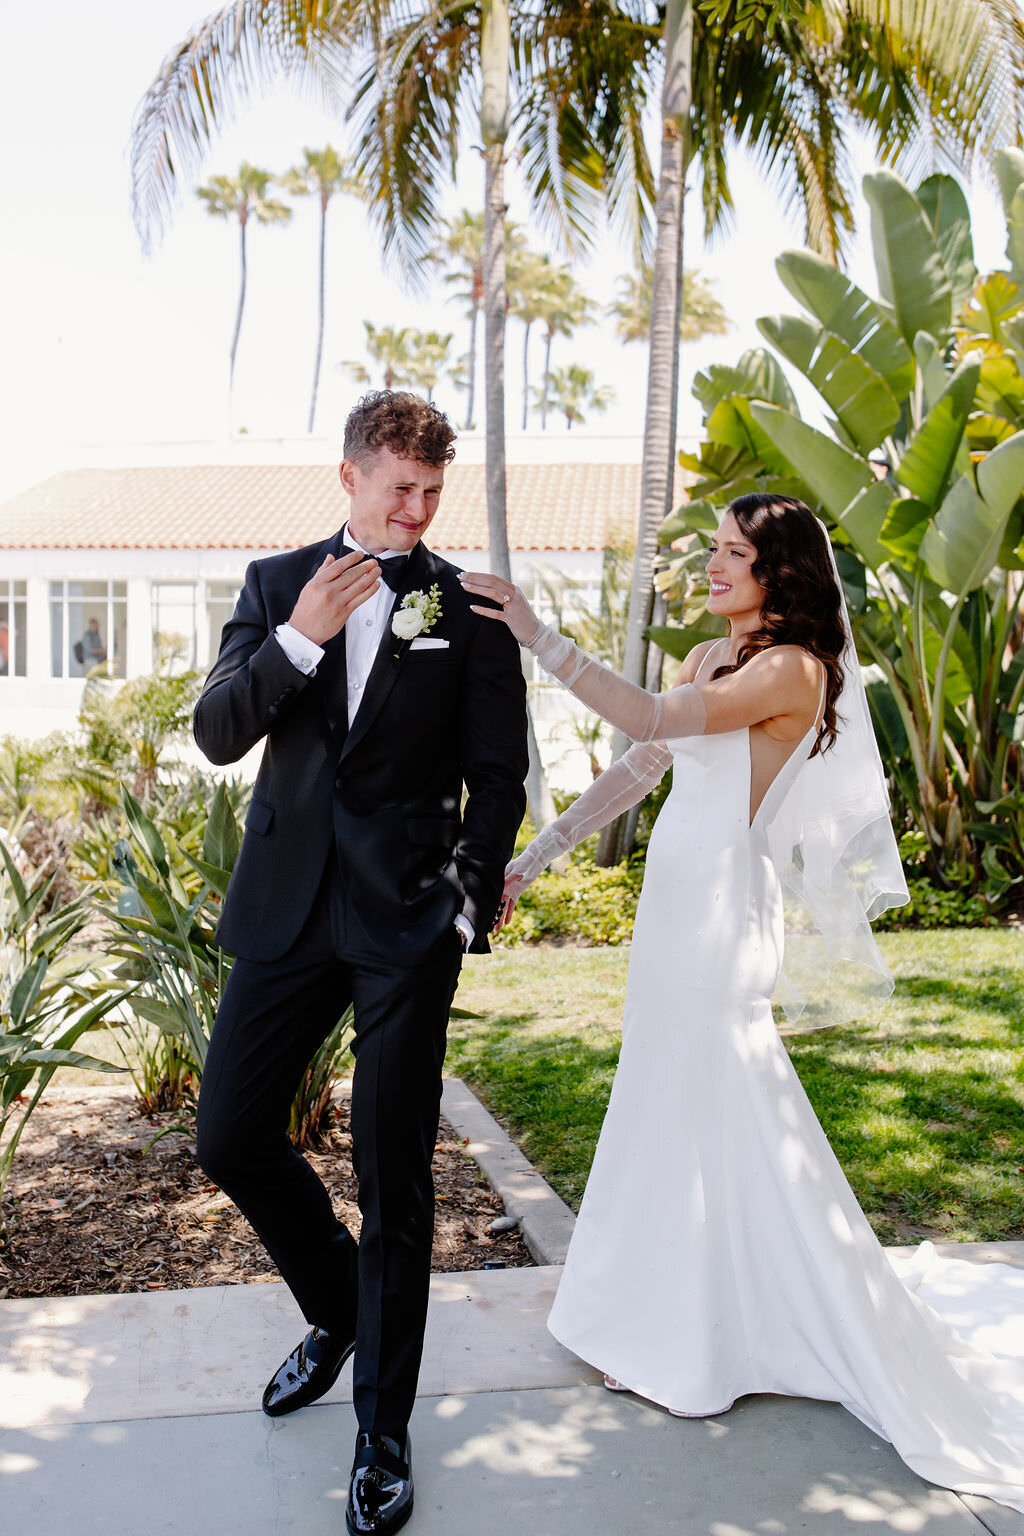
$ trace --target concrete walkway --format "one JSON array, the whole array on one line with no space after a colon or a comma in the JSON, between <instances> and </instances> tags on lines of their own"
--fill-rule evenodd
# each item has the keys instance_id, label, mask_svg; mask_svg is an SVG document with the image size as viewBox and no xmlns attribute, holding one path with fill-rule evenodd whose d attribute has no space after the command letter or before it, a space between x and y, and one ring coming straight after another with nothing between
<instances>
[{"instance_id":1,"label":"concrete walkway","mask_svg":"<svg viewBox=\"0 0 1024 1536\"><path fill-rule=\"evenodd\" d=\"M889 1531L924 1536L1024 1536L1024 1515L926 1485L881 1441L836 1405L780 1398L748 1398L718 1419L680 1420L631 1396L606 1393L595 1373L555 1343L544 1326L560 1271L548 1263L534 1269L433 1276L420 1394L411 1429L418 1500L409 1536L662 1536L868 1536ZM304 1330L297 1309L282 1285L271 1283L170 1292L0 1302L0 1533L59 1536L341 1536L355 1423L350 1404L351 1366L325 1400L285 1420L269 1421L257 1407L265 1380ZM520 1199L559 1228L559 1212L512 1158ZM500 1153L500 1129L476 1121L478 1134ZM990 1255L1020 1261L1020 1253L996 1250Z\"/></svg>"}]
</instances>

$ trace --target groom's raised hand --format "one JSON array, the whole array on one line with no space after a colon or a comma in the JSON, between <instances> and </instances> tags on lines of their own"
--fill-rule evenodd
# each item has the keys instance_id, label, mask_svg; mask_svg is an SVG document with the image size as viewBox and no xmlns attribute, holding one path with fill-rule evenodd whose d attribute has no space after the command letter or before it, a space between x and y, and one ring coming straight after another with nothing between
<instances>
[{"instance_id":1,"label":"groom's raised hand","mask_svg":"<svg viewBox=\"0 0 1024 1536\"><path fill-rule=\"evenodd\" d=\"M342 629L353 611L377 591L380 584L380 568L375 560L366 558L358 549L339 559L328 553L323 563L302 589L288 622L291 626L308 639L322 646Z\"/></svg>"}]
</instances>

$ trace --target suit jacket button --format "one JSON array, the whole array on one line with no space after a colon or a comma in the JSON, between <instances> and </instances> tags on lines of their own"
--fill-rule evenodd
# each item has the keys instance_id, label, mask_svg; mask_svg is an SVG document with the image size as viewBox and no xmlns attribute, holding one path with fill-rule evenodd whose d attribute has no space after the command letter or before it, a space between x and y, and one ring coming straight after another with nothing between
<instances>
[{"instance_id":1,"label":"suit jacket button","mask_svg":"<svg viewBox=\"0 0 1024 1536\"><path fill-rule=\"evenodd\" d=\"M343 786L344 781L342 776L339 775L335 781L335 787L340 790Z\"/></svg>"},{"instance_id":2,"label":"suit jacket button","mask_svg":"<svg viewBox=\"0 0 1024 1536\"><path fill-rule=\"evenodd\" d=\"M272 718L276 717L279 714L278 705L275 703L268 706L268 715Z\"/></svg>"}]
</instances>

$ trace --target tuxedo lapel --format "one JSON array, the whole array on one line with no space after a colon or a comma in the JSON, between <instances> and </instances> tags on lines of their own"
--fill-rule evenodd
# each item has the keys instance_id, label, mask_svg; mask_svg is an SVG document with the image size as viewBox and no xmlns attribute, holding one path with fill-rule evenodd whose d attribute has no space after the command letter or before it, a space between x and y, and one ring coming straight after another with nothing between
<instances>
[{"instance_id":1,"label":"tuxedo lapel","mask_svg":"<svg viewBox=\"0 0 1024 1536\"><path fill-rule=\"evenodd\" d=\"M388 615L360 705L342 748L341 757L346 757L368 733L391 691L397 678L408 643L401 641L392 633L391 624L393 615L407 593L424 586L424 578L428 568L427 552L418 543L409 556L400 586Z\"/></svg>"}]
</instances>

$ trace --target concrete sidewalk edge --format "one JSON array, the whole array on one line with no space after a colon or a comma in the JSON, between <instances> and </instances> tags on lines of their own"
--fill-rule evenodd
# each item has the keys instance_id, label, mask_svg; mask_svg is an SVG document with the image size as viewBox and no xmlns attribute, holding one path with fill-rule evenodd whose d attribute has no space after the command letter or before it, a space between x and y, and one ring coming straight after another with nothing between
<instances>
[{"instance_id":1,"label":"concrete sidewalk edge","mask_svg":"<svg viewBox=\"0 0 1024 1536\"><path fill-rule=\"evenodd\" d=\"M446 1077L442 1084L441 1113L455 1132L466 1144L466 1149L482 1169L496 1193L501 1197L509 1214L518 1219L524 1240L536 1263L541 1266L564 1265L575 1222L574 1212L561 1199L468 1087L458 1077Z\"/></svg>"}]
</instances>

